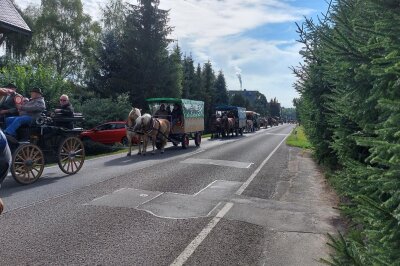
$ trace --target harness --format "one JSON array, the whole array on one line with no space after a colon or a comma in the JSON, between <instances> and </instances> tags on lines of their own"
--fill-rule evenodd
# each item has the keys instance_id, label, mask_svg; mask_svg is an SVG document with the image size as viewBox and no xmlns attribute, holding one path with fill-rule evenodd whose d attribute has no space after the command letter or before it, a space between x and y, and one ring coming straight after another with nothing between
<instances>
[{"instance_id":1,"label":"harness","mask_svg":"<svg viewBox=\"0 0 400 266\"><path fill-rule=\"evenodd\" d=\"M134 132L140 135L150 135L155 129L155 124L158 123L159 127L158 126L157 133L156 138L157 138L161 135L169 140L170 140L169 137L162 132L160 131L161 125L159 119L155 118L152 117L148 127L146 128L145 129L143 125L141 126L141 130Z\"/></svg>"}]
</instances>

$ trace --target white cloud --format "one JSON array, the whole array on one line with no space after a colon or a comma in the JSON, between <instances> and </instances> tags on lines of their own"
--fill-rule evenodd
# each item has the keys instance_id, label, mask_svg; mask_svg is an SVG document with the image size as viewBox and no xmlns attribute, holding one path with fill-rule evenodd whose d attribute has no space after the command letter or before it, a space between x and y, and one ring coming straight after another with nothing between
<instances>
[{"instance_id":1,"label":"white cloud","mask_svg":"<svg viewBox=\"0 0 400 266\"><path fill-rule=\"evenodd\" d=\"M267 98L276 97L285 106L292 106L292 98L298 97L292 86L295 79L291 73L290 66L298 65L302 58L297 54L301 46L292 40L278 41L243 37L247 31L255 29L261 26L269 25L272 27L277 23L300 21L304 15L309 15L314 11L309 9L294 7L292 0L283 1L275 0L161 0L160 8L170 10L170 25L174 27L173 38L178 40L184 52L192 54L195 61L203 63L209 60L213 63L214 68L217 72L220 68L224 73L227 81L228 89L236 89L240 88L237 74L239 69L244 88L250 90L260 90ZM106 0L95 1L91 0L83 1L85 12L91 15L94 19L99 19L100 7L105 5ZM26 7L29 1L39 5L41 0L16 0L15 2L22 7ZM137 1L127 1L135 4Z\"/></svg>"}]
</instances>

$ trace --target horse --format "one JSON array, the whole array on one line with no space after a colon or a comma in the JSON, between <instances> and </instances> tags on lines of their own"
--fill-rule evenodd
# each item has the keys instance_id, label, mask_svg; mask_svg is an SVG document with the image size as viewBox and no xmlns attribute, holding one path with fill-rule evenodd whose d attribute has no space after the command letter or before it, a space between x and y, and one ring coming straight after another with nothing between
<instances>
[{"instance_id":1,"label":"horse","mask_svg":"<svg viewBox=\"0 0 400 266\"><path fill-rule=\"evenodd\" d=\"M170 122L166 119L157 118L153 118L151 115L146 113L136 119L135 131L143 135L143 151L141 150L141 146L139 145L139 154L146 155L147 150L147 146L149 138L151 138L152 142L153 149L152 154L155 154L155 147L157 140L161 141L161 145L160 147L161 153L164 153L164 149L167 142L170 129Z\"/></svg>"},{"instance_id":2,"label":"horse","mask_svg":"<svg viewBox=\"0 0 400 266\"><path fill-rule=\"evenodd\" d=\"M231 132L233 137L234 132L235 122L235 118L228 117L227 115L223 115L221 119L221 128L222 136L224 137L229 135Z\"/></svg>"},{"instance_id":3,"label":"horse","mask_svg":"<svg viewBox=\"0 0 400 266\"><path fill-rule=\"evenodd\" d=\"M137 108L132 107L132 109L129 114L127 120L126 131L126 135L129 146L129 151L127 155L127 156L131 156L132 143L134 138L139 138L139 146L141 141L140 135L136 134L137 133L133 130L136 124L136 119L141 116L141 110Z\"/></svg>"},{"instance_id":4,"label":"horse","mask_svg":"<svg viewBox=\"0 0 400 266\"><path fill-rule=\"evenodd\" d=\"M246 132L254 132L254 127L253 120L247 119L246 122Z\"/></svg>"},{"instance_id":5,"label":"horse","mask_svg":"<svg viewBox=\"0 0 400 266\"><path fill-rule=\"evenodd\" d=\"M216 114L213 114L210 119L210 126L211 138L218 138L221 132L221 118L216 116Z\"/></svg>"}]
</instances>

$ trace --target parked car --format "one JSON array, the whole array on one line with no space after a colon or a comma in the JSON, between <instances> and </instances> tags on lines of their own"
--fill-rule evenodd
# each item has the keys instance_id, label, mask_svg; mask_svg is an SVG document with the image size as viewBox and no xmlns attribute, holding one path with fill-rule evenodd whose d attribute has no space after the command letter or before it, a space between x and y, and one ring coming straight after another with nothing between
<instances>
[{"instance_id":1,"label":"parked car","mask_svg":"<svg viewBox=\"0 0 400 266\"><path fill-rule=\"evenodd\" d=\"M111 122L108 122L97 126L92 129L83 131L80 135L81 140L90 140L101 143L106 144L122 143L124 145L128 145L128 141L126 135L126 127L125 129L126 121L115 121ZM135 139L134 142L135 144Z\"/></svg>"}]
</instances>

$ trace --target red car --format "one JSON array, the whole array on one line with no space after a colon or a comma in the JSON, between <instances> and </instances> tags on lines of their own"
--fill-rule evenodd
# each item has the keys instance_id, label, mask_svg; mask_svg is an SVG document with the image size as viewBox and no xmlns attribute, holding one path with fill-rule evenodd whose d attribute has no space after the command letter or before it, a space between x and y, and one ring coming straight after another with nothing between
<instances>
[{"instance_id":1,"label":"red car","mask_svg":"<svg viewBox=\"0 0 400 266\"><path fill-rule=\"evenodd\" d=\"M108 122L100 125L92 129L83 131L80 135L81 140L90 140L101 143L106 144L122 143L124 146L128 145L128 141L126 135L125 121L116 121L112 122ZM133 143L138 142L134 140Z\"/></svg>"}]
</instances>

